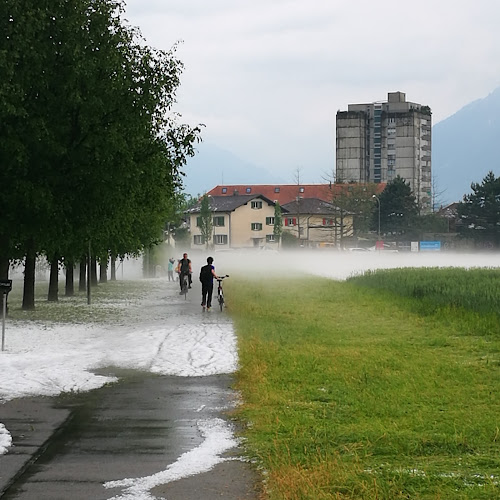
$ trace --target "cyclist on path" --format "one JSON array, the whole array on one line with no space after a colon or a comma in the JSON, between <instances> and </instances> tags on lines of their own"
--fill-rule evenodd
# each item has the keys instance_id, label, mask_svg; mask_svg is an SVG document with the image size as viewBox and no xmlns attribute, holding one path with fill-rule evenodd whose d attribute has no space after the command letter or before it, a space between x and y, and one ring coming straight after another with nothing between
<instances>
[{"instance_id":1,"label":"cyclist on path","mask_svg":"<svg viewBox=\"0 0 500 500\"><path fill-rule=\"evenodd\" d=\"M189 288L191 288L192 280L192 269L191 262L188 258L188 254L184 252L183 257L184 258L179 261L179 280L181 292L182 292L182 288L183 276L186 275L188 276L188 282Z\"/></svg>"},{"instance_id":2,"label":"cyclist on path","mask_svg":"<svg viewBox=\"0 0 500 500\"><path fill-rule=\"evenodd\" d=\"M205 311L205 305L208 311L210 310L211 306L213 290L213 279L218 278L215 272L215 268L212 264L214 259L211 257L207 257L207 265L201 267L199 279L202 284L202 300L201 305Z\"/></svg>"}]
</instances>

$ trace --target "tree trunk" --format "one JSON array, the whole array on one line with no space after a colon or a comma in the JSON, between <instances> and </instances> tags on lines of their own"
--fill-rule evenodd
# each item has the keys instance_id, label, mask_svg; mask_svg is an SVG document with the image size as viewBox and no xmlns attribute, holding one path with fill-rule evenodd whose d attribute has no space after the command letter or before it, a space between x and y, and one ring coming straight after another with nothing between
<instances>
[{"instance_id":1,"label":"tree trunk","mask_svg":"<svg viewBox=\"0 0 500 500\"><path fill-rule=\"evenodd\" d=\"M102 261L100 265L100 272L99 281L102 283L106 283L107 281L107 261Z\"/></svg>"},{"instance_id":2,"label":"tree trunk","mask_svg":"<svg viewBox=\"0 0 500 500\"><path fill-rule=\"evenodd\" d=\"M35 310L35 299L34 295L35 287L35 276L36 254L34 246L34 241L30 240L27 247L27 251L25 260L24 279L22 310Z\"/></svg>"},{"instance_id":3,"label":"tree trunk","mask_svg":"<svg viewBox=\"0 0 500 500\"><path fill-rule=\"evenodd\" d=\"M74 264L75 263L66 261L66 266L65 264L66 269L65 292L65 296L68 297L74 296Z\"/></svg>"},{"instance_id":4,"label":"tree trunk","mask_svg":"<svg viewBox=\"0 0 500 500\"><path fill-rule=\"evenodd\" d=\"M79 264L79 291L81 292L85 292L86 290L86 257L82 258Z\"/></svg>"},{"instance_id":5,"label":"tree trunk","mask_svg":"<svg viewBox=\"0 0 500 500\"><path fill-rule=\"evenodd\" d=\"M49 281L48 302L58 302L58 284L59 270L58 265L59 267L59 261L58 257L52 257L50 264L50 276Z\"/></svg>"},{"instance_id":6,"label":"tree trunk","mask_svg":"<svg viewBox=\"0 0 500 500\"><path fill-rule=\"evenodd\" d=\"M111 256L110 269L110 280L112 281L116 281L116 258L115 256Z\"/></svg>"},{"instance_id":7,"label":"tree trunk","mask_svg":"<svg viewBox=\"0 0 500 500\"><path fill-rule=\"evenodd\" d=\"M97 272L97 262L95 258L92 258L91 261L91 284L92 286L96 286L98 285Z\"/></svg>"},{"instance_id":8,"label":"tree trunk","mask_svg":"<svg viewBox=\"0 0 500 500\"><path fill-rule=\"evenodd\" d=\"M10 260L6 257L0 256L0 279L8 279L9 274Z\"/></svg>"}]
</instances>

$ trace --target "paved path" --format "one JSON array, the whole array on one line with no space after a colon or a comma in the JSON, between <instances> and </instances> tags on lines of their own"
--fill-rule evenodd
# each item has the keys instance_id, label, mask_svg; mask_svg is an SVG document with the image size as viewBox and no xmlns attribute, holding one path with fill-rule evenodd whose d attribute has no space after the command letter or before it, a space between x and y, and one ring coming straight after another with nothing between
<instances>
[{"instance_id":1,"label":"paved path","mask_svg":"<svg viewBox=\"0 0 500 500\"><path fill-rule=\"evenodd\" d=\"M0 498L5 499L37 500L122 499L141 499L164 498L168 500L201 499L257 499L258 476L249 464L240 460L241 450L235 447L223 455L228 459L206 472L175 479L175 474L166 482L156 481L157 486L134 494L124 486L104 488L106 482L131 478L148 478L169 469L184 454L197 451L205 439L199 422L229 421L226 411L233 406L235 395L231 389L232 375L215 375L203 377L184 377L162 376L111 367L98 372L120 377L120 381L97 390L77 395L63 395L56 398L40 397L13 400L0 406L0 420L12 434L13 444L8 453L0 456ZM144 312L153 322L168 320L197 323L201 314L196 284L186 302L151 300ZM224 313L211 311L212 316L201 316L203 322L228 322Z\"/></svg>"}]
</instances>

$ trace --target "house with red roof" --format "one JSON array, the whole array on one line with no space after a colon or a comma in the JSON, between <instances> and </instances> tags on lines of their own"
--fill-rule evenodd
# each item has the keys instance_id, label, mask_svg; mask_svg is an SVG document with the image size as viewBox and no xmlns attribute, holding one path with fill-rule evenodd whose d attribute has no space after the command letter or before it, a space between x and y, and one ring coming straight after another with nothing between
<instances>
[{"instance_id":1,"label":"house with red roof","mask_svg":"<svg viewBox=\"0 0 500 500\"><path fill-rule=\"evenodd\" d=\"M351 184L337 183L326 183L324 184L256 184L224 185L217 185L206 193L211 196L255 195L260 194L275 202L277 201L281 205L295 201L298 199L313 198L327 202L331 202L344 190L348 190ZM383 182L375 185L375 193L380 194L386 186Z\"/></svg>"}]
</instances>

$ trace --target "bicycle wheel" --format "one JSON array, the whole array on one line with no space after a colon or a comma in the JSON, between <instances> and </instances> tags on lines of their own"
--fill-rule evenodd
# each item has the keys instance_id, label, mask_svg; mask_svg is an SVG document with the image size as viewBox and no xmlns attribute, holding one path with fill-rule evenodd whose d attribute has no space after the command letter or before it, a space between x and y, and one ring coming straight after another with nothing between
<instances>
[{"instance_id":1,"label":"bicycle wheel","mask_svg":"<svg viewBox=\"0 0 500 500\"><path fill-rule=\"evenodd\" d=\"M224 302L224 298L222 294L220 294L219 297L219 303L220 309L222 312Z\"/></svg>"}]
</instances>

